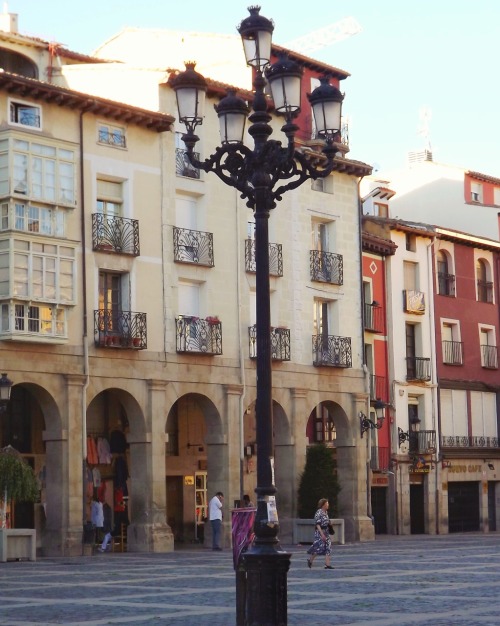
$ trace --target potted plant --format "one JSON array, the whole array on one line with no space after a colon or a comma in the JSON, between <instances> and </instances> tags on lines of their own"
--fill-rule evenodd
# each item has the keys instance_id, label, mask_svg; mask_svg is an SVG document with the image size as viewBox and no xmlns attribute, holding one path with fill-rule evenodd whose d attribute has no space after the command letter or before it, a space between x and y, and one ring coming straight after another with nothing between
<instances>
[{"instance_id":1,"label":"potted plant","mask_svg":"<svg viewBox=\"0 0 500 626\"><path fill-rule=\"evenodd\" d=\"M33 502L39 497L39 486L33 470L25 461L19 452L10 445L0 449L0 491L2 502L2 508L0 512L1 525L0 532L0 561L5 561L8 555L11 558L35 557L35 548L36 542L35 531L31 529L25 530L7 528L7 502Z\"/></svg>"}]
</instances>

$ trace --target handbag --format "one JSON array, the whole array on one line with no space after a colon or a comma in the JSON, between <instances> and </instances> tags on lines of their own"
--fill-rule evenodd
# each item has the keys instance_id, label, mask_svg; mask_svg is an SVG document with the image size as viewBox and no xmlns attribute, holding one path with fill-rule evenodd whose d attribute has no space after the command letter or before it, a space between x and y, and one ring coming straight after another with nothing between
<instances>
[{"instance_id":1,"label":"handbag","mask_svg":"<svg viewBox=\"0 0 500 626\"><path fill-rule=\"evenodd\" d=\"M330 522L328 525L328 531L329 535L334 535L335 533L335 531L332 524Z\"/></svg>"}]
</instances>

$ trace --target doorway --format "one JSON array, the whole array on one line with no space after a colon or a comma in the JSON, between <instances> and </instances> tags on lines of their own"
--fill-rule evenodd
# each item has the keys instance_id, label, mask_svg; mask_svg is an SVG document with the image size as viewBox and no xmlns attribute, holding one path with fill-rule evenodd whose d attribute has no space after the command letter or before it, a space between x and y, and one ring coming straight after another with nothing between
<instances>
[{"instance_id":1,"label":"doorway","mask_svg":"<svg viewBox=\"0 0 500 626\"><path fill-rule=\"evenodd\" d=\"M387 534L387 488L383 487L372 488L371 491L371 501L372 515L374 519L375 534Z\"/></svg>"},{"instance_id":2,"label":"doorway","mask_svg":"<svg viewBox=\"0 0 500 626\"><path fill-rule=\"evenodd\" d=\"M479 502L480 502L479 488L480 482L450 482L448 486L448 506L449 532L470 532L479 531L480 527Z\"/></svg>"},{"instance_id":3,"label":"doorway","mask_svg":"<svg viewBox=\"0 0 500 626\"><path fill-rule=\"evenodd\" d=\"M170 527L174 536L174 540L178 541L182 541L184 537L183 522L183 476L166 476L166 493L167 515L167 522Z\"/></svg>"},{"instance_id":4,"label":"doorway","mask_svg":"<svg viewBox=\"0 0 500 626\"><path fill-rule=\"evenodd\" d=\"M424 484L410 484L410 528L411 534L425 534L425 517L424 494Z\"/></svg>"}]
</instances>

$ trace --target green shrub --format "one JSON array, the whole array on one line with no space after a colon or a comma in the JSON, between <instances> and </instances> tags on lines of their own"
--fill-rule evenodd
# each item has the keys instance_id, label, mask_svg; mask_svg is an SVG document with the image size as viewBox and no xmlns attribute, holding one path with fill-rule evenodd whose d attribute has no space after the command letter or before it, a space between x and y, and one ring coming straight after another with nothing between
<instances>
[{"instance_id":1,"label":"green shrub","mask_svg":"<svg viewBox=\"0 0 500 626\"><path fill-rule=\"evenodd\" d=\"M0 449L0 500L2 500L7 493L7 499L18 502L31 501L35 501L39 494L39 487L34 473L31 467L27 464L19 453L10 446L5 447L7 448Z\"/></svg>"},{"instance_id":2,"label":"green shrub","mask_svg":"<svg viewBox=\"0 0 500 626\"><path fill-rule=\"evenodd\" d=\"M327 498L329 502L329 515L332 519L338 516L338 505L337 498L340 488L336 472L336 465L332 455L332 450L323 444L317 444L307 447L305 468L300 478L298 494L298 517L304 519L312 519L317 509L317 503L322 498Z\"/></svg>"}]
</instances>

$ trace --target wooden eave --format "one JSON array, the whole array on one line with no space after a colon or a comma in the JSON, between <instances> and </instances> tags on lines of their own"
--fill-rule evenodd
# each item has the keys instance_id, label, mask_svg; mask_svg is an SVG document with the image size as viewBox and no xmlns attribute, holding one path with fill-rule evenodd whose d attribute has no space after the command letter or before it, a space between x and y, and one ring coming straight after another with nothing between
<instances>
[{"instance_id":1,"label":"wooden eave","mask_svg":"<svg viewBox=\"0 0 500 626\"><path fill-rule=\"evenodd\" d=\"M477 391L490 391L496 392L500 391L500 384L490 384L482 381L455 379L449 379L439 378L439 387L443 389L455 389Z\"/></svg>"},{"instance_id":2,"label":"wooden eave","mask_svg":"<svg viewBox=\"0 0 500 626\"><path fill-rule=\"evenodd\" d=\"M500 178L498 178L477 172L468 170L466 173L468 176L479 181L491 183L496 185L500 185Z\"/></svg>"},{"instance_id":3,"label":"wooden eave","mask_svg":"<svg viewBox=\"0 0 500 626\"><path fill-rule=\"evenodd\" d=\"M496 240L490 240L486 238L458 231L452 231L438 226L434 226L437 237L455 243L470 247L487 250L495 252L500 252L500 242Z\"/></svg>"},{"instance_id":4,"label":"wooden eave","mask_svg":"<svg viewBox=\"0 0 500 626\"><path fill-rule=\"evenodd\" d=\"M366 176L371 174L373 169L372 166L360 161L337 157L334 160L334 164L333 171L361 177Z\"/></svg>"},{"instance_id":5,"label":"wooden eave","mask_svg":"<svg viewBox=\"0 0 500 626\"><path fill-rule=\"evenodd\" d=\"M362 247L363 251L382 255L383 256L389 256L394 255L398 247L394 242L365 231L362 231Z\"/></svg>"},{"instance_id":6,"label":"wooden eave","mask_svg":"<svg viewBox=\"0 0 500 626\"><path fill-rule=\"evenodd\" d=\"M175 119L172 115L147 110L55 86L33 79L6 72L0 70L0 88L16 97L27 98L85 112L89 112L123 123L129 123L159 132L164 132L170 129Z\"/></svg>"},{"instance_id":7,"label":"wooden eave","mask_svg":"<svg viewBox=\"0 0 500 626\"><path fill-rule=\"evenodd\" d=\"M340 80L344 80L350 76L348 72L330 65L321 62L317 60L281 46L272 43L272 53L278 55L283 52L284 52L292 59L296 61L301 65L315 72L326 75L327 74Z\"/></svg>"}]
</instances>

